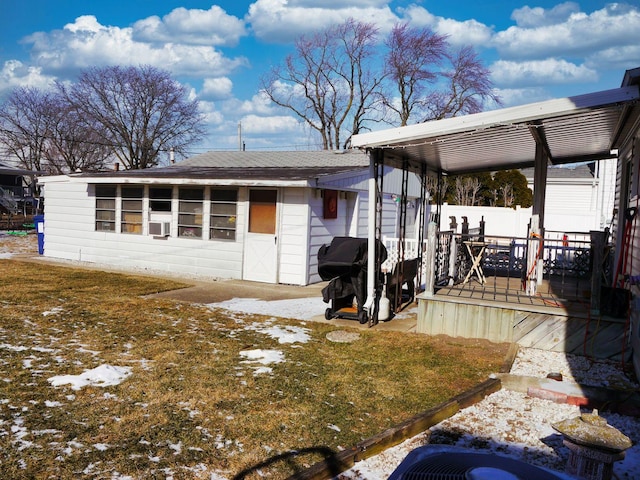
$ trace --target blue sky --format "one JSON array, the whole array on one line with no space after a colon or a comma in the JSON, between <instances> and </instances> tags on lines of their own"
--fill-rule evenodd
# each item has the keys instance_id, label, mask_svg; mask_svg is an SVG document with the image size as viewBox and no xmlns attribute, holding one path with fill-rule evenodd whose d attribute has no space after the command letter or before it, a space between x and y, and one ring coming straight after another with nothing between
<instances>
[{"instance_id":1,"label":"blue sky","mask_svg":"<svg viewBox=\"0 0 640 480\"><path fill-rule=\"evenodd\" d=\"M193 147L192 154L211 149L235 149L238 144L238 123L242 124L242 137L247 149L314 149L317 141L293 115L268 103L259 93L259 79L274 64L282 63L295 38L350 17L377 24L383 37L396 22L407 22L449 35L451 45L473 45L480 54L505 107L619 87L625 70L640 66L640 4L638 0L616 3L602 1L496 0L252 0L185 1L173 0L140 0L97 2L82 0L23 0L5 2L0 19L0 98L16 86L30 85L45 89L53 80L73 80L79 71L91 65L146 64L169 70L176 79L188 86L206 114L208 134L202 144Z\"/></svg>"}]
</instances>

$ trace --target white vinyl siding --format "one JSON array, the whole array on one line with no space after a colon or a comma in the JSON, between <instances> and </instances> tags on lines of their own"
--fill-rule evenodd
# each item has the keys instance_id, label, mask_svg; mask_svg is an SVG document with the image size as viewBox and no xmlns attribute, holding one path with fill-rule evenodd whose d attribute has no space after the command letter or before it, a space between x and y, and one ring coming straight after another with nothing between
<instances>
[{"instance_id":1,"label":"white vinyl siding","mask_svg":"<svg viewBox=\"0 0 640 480\"><path fill-rule=\"evenodd\" d=\"M158 239L147 235L131 235L108 231L95 231L95 185L74 181L67 182L57 181L49 181L44 186L46 198L45 213L45 257L91 262L114 268L139 268L147 271L168 272L178 275L236 279L240 279L242 275L242 235L238 235L239 242L212 242L201 239L170 237ZM241 232L245 221L244 215L238 215L237 221Z\"/></svg>"},{"instance_id":2,"label":"white vinyl siding","mask_svg":"<svg viewBox=\"0 0 640 480\"><path fill-rule=\"evenodd\" d=\"M279 246L279 274L278 283L297 285L306 285L308 281L306 273L307 266L309 211L306 198L308 190L300 188L284 188L282 194L282 198L280 207Z\"/></svg>"},{"instance_id":3,"label":"white vinyl siding","mask_svg":"<svg viewBox=\"0 0 640 480\"><path fill-rule=\"evenodd\" d=\"M152 179L146 184L111 184L115 189L109 205L108 221L115 221L115 229L96 232L96 184L85 178L58 176L43 180L47 200L45 210L45 256L98 263L116 268L141 268L148 271L169 272L178 275L236 279L242 279L249 187L243 186L193 184L183 179L169 180ZM319 248L339 236L366 237L368 228L367 193L338 189L337 218L324 218L322 188L287 186L280 188L277 234L277 283L304 285L321 281L317 273L317 253ZM397 233L397 210L390 196L386 193L383 234L390 235ZM169 236L149 234L149 224L153 222L170 223ZM141 217L142 235L125 234L134 223L137 228ZM144 193L141 205L129 187L142 188ZM195 197L184 193L198 190L204 193ZM194 235L183 236L190 228L195 228ZM348 186L349 179L345 177L342 181Z\"/></svg>"}]
</instances>

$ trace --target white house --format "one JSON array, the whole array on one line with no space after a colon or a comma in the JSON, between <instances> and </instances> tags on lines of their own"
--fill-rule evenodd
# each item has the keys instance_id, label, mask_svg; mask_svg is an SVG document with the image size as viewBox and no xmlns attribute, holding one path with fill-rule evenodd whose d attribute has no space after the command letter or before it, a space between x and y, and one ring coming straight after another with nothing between
<instances>
[{"instance_id":1,"label":"white house","mask_svg":"<svg viewBox=\"0 0 640 480\"><path fill-rule=\"evenodd\" d=\"M548 168L546 186L545 211L545 227L547 231L586 232L593 230L602 230L606 227L611 226L614 214L615 204L616 158L587 163L575 164ZM533 168L521 170L527 179L529 188L534 189L534 173Z\"/></svg>"},{"instance_id":2,"label":"white house","mask_svg":"<svg viewBox=\"0 0 640 480\"><path fill-rule=\"evenodd\" d=\"M358 151L260 152L208 152L167 167L142 170L75 174L39 178L45 195L44 222L44 253L45 257L93 262L115 266L144 268L186 275L300 285L321 281L317 271L317 251L336 236L368 237L368 183L370 176L370 163L367 155ZM398 236L398 204L395 200L402 190L402 171L384 168L384 204L382 220L382 233L391 236ZM413 174L408 183L409 211L406 216L408 234L414 234L420 193L419 180Z\"/></svg>"}]
</instances>

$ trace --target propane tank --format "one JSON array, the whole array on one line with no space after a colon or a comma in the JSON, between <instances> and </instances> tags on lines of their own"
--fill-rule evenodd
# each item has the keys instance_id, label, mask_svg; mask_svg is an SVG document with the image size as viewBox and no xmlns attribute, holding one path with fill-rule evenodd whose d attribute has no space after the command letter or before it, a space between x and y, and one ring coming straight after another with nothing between
<instances>
[{"instance_id":1,"label":"propane tank","mask_svg":"<svg viewBox=\"0 0 640 480\"><path fill-rule=\"evenodd\" d=\"M386 295L386 289L387 288L383 287L381 297L379 301L378 320L383 321L389 320L390 312L390 302Z\"/></svg>"}]
</instances>

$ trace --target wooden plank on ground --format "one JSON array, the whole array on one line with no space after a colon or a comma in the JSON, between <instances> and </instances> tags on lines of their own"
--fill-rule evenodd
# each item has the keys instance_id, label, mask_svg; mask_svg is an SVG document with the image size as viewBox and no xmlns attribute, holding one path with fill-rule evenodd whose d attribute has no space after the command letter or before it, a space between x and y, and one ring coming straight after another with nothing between
<instances>
[{"instance_id":1,"label":"wooden plank on ground","mask_svg":"<svg viewBox=\"0 0 640 480\"><path fill-rule=\"evenodd\" d=\"M408 420L360 443L354 447L335 454L303 471L294 474L286 480L327 480L335 477L340 473L354 466L356 462L378 454L422 432L448 418L459 411L480 401L488 395L501 389L501 380L494 378L487 380L446 402L415 416Z\"/></svg>"}]
</instances>

